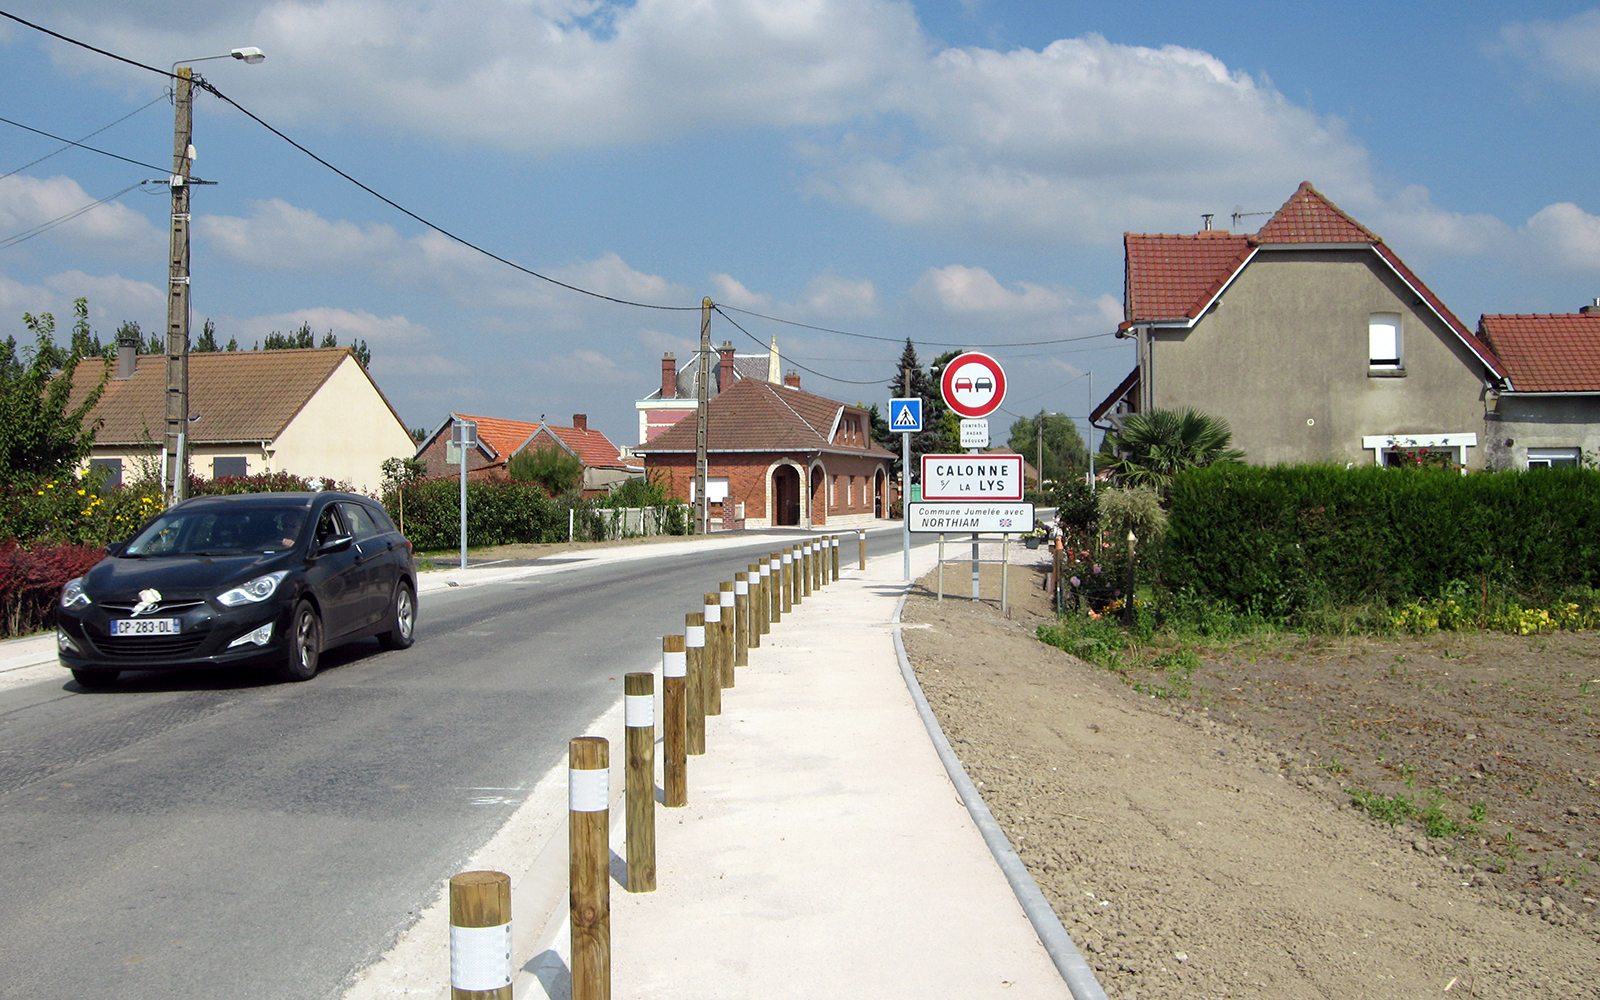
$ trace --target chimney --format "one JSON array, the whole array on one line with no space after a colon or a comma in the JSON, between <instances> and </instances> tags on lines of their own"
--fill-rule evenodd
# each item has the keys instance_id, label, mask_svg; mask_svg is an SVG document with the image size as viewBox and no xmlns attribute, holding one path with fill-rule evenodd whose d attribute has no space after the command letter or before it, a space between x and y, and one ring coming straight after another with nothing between
<instances>
[{"instance_id":1,"label":"chimney","mask_svg":"<svg viewBox=\"0 0 1600 1000\"><path fill-rule=\"evenodd\" d=\"M730 340L719 347L720 361L718 380L718 392L726 391L732 387L734 378L734 348Z\"/></svg>"},{"instance_id":2,"label":"chimney","mask_svg":"<svg viewBox=\"0 0 1600 1000\"><path fill-rule=\"evenodd\" d=\"M801 378L797 371L791 369L785 376L784 381L784 386L795 389L799 389L801 384Z\"/></svg>"},{"instance_id":3,"label":"chimney","mask_svg":"<svg viewBox=\"0 0 1600 1000\"><path fill-rule=\"evenodd\" d=\"M1580 308L1580 314L1585 315L1600 315L1600 298L1595 298L1592 304L1586 305Z\"/></svg>"},{"instance_id":4,"label":"chimney","mask_svg":"<svg viewBox=\"0 0 1600 1000\"><path fill-rule=\"evenodd\" d=\"M661 363L661 381L660 398L665 399L677 398L677 376L675 354L668 352L663 355Z\"/></svg>"},{"instance_id":5,"label":"chimney","mask_svg":"<svg viewBox=\"0 0 1600 1000\"><path fill-rule=\"evenodd\" d=\"M573 428L581 432L588 432L586 414L573 414Z\"/></svg>"},{"instance_id":6,"label":"chimney","mask_svg":"<svg viewBox=\"0 0 1600 1000\"><path fill-rule=\"evenodd\" d=\"M132 377L136 370L136 360L138 352L139 340L129 336L119 337L117 344L117 365L114 379L125 380Z\"/></svg>"}]
</instances>

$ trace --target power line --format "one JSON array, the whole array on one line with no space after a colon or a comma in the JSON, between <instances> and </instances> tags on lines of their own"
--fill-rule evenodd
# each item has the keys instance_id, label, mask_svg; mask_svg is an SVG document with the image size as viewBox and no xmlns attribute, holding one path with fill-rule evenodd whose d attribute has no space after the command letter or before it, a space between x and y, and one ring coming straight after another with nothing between
<instances>
[{"instance_id":1,"label":"power line","mask_svg":"<svg viewBox=\"0 0 1600 1000\"><path fill-rule=\"evenodd\" d=\"M0 249L7 249L78 217L135 189L151 182L141 181L106 197L80 207L68 213L6 238L0 240Z\"/></svg>"},{"instance_id":2,"label":"power line","mask_svg":"<svg viewBox=\"0 0 1600 1000\"><path fill-rule=\"evenodd\" d=\"M879 385L883 384L881 379L862 381L842 379L828 375L794 361L796 367L816 376L834 382L850 385ZM724 312L720 305L713 303L712 308L737 329L758 344L762 343L759 338L752 334Z\"/></svg>"},{"instance_id":3,"label":"power line","mask_svg":"<svg viewBox=\"0 0 1600 1000\"><path fill-rule=\"evenodd\" d=\"M6 124L82 149L158 172L164 176L170 174L170 168L149 164L74 141L0 116L0 123ZM192 183L205 183L198 179L194 179Z\"/></svg>"},{"instance_id":4,"label":"power line","mask_svg":"<svg viewBox=\"0 0 1600 1000\"><path fill-rule=\"evenodd\" d=\"M725 308L753 317L800 328L854 338L896 343L901 343L905 338L888 337L858 333L813 325L762 314L749 310L719 304L715 307L720 311ZM1053 344L1076 342L1115 335L1110 332L1047 340L979 345L989 348L1042 346ZM967 342L951 342L919 341L924 345L957 348L964 348L974 346Z\"/></svg>"},{"instance_id":5,"label":"power line","mask_svg":"<svg viewBox=\"0 0 1600 1000\"><path fill-rule=\"evenodd\" d=\"M64 145L56 150L6 173L0 175L0 179L4 179L38 164L74 146L80 146L83 141L109 129L135 115L147 108L165 99L167 95L163 93L144 105L116 120L79 138L75 141L66 141Z\"/></svg>"},{"instance_id":6,"label":"power line","mask_svg":"<svg viewBox=\"0 0 1600 1000\"><path fill-rule=\"evenodd\" d=\"M58 33L5 11L0 11L0 15L16 22L60 40L141 69L149 71L170 79L175 78L171 71L153 67L96 47L76 39Z\"/></svg>"}]
</instances>

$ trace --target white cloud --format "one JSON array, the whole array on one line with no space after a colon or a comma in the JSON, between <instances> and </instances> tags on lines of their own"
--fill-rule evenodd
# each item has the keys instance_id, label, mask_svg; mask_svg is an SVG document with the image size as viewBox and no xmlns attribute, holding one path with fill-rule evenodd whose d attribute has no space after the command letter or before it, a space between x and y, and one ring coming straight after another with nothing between
<instances>
[{"instance_id":1,"label":"white cloud","mask_svg":"<svg viewBox=\"0 0 1600 1000\"><path fill-rule=\"evenodd\" d=\"M1558 21L1538 20L1508 24L1500 32L1500 41L1505 49L1527 61L1540 73L1571 84L1589 87L1600 86L1600 9L1591 9Z\"/></svg>"},{"instance_id":2,"label":"white cloud","mask_svg":"<svg viewBox=\"0 0 1600 1000\"><path fill-rule=\"evenodd\" d=\"M1528 250L1547 266L1563 272L1600 273L1600 216L1589 214L1570 202L1548 205L1529 219L1523 232Z\"/></svg>"},{"instance_id":3,"label":"white cloud","mask_svg":"<svg viewBox=\"0 0 1600 1000\"><path fill-rule=\"evenodd\" d=\"M1068 298L1059 292L1036 285L1020 282L1010 289L1002 286L987 269L950 265L945 267L929 269L912 288L910 294L913 300L944 312L961 315L982 314L1008 320L1059 311L1069 303Z\"/></svg>"},{"instance_id":4,"label":"white cloud","mask_svg":"<svg viewBox=\"0 0 1600 1000\"><path fill-rule=\"evenodd\" d=\"M1364 206L1362 221L1392 245L1454 256L1474 256L1503 249L1507 240L1513 236L1513 227L1490 215L1454 213L1433 204L1428 191L1420 186L1408 186L1386 200L1378 201L1370 197L1358 199L1352 206Z\"/></svg>"},{"instance_id":5,"label":"white cloud","mask_svg":"<svg viewBox=\"0 0 1600 1000\"><path fill-rule=\"evenodd\" d=\"M713 287L715 302L743 309L765 310L772 308L772 300L770 296L753 292L740 282L729 275L721 273L715 273L710 276Z\"/></svg>"},{"instance_id":6,"label":"white cloud","mask_svg":"<svg viewBox=\"0 0 1600 1000\"><path fill-rule=\"evenodd\" d=\"M394 258L401 249L402 240L391 226L379 224L360 226L344 220L330 221L309 210L300 208L278 198L253 203L250 217L204 215L195 220L195 235L207 241L212 251L227 259L258 268L289 270L311 269L326 270L365 266Z\"/></svg>"},{"instance_id":7,"label":"white cloud","mask_svg":"<svg viewBox=\"0 0 1600 1000\"><path fill-rule=\"evenodd\" d=\"M154 226L147 217L115 201L94 205L98 199L113 192L91 196L75 180L62 176L40 179L21 174L0 178L0 240L20 235L38 227L51 226L34 238L100 255L124 258L157 257L163 253L168 236Z\"/></svg>"}]
</instances>

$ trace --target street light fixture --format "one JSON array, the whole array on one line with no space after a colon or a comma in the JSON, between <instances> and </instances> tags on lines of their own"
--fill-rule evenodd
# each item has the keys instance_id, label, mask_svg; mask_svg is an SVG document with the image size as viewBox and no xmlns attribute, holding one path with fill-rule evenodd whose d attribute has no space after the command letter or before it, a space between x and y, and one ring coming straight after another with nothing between
<instances>
[{"instance_id":1,"label":"street light fixture","mask_svg":"<svg viewBox=\"0 0 1600 1000\"><path fill-rule=\"evenodd\" d=\"M190 170L196 154L192 142L192 101L194 76L188 64L215 59L230 58L254 65L264 61L265 55L261 49L253 46L236 48L227 53L171 63L174 88L175 119L173 169L169 182L172 200L166 350L166 411L163 472L163 489L170 503L182 501L187 493L188 353L190 298ZM171 462L170 478L165 467L168 456Z\"/></svg>"}]
</instances>

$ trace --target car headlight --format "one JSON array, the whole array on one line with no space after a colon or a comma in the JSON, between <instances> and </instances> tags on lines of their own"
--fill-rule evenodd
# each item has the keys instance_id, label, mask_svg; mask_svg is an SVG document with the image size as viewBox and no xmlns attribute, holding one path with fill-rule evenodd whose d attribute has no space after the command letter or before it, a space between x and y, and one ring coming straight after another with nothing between
<instances>
[{"instance_id":1,"label":"car headlight","mask_svg":"<svg viewBox=\"0 0 1600 1000\"><path fill-rule=\"evenodd\" d=\"M64 585L60 601L61 607L65 610L90 606L92 601L84 590L82 576L70 580Z\"/></svg>"},{"instance_id":2,"label":"car headlight","mask_svg":"<svg viewBox=\"0 0 1600 1000\"><path fill-rule=\"evenodd\" d=\"M232 607L265 601L272 596L289 571L283 570L267 574L248 581L219 595L216 600L225 606Z\"/></svg>"}]
</instances>

